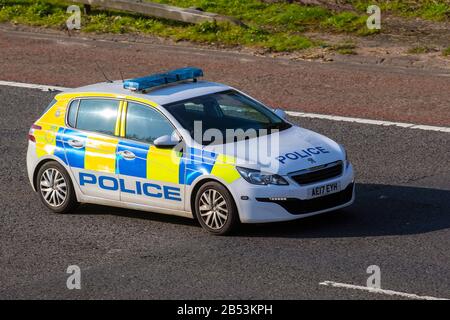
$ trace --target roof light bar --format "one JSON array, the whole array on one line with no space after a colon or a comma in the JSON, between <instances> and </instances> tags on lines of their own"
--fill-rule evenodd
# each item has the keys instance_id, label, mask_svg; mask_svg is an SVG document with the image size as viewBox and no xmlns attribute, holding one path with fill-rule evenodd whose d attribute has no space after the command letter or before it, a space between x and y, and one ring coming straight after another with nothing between
<instances>
[{"instance_id":1,"label":"roof light bar","mask_svg":"<svg viewBox=\"0 0 450 320\"><path fill-rule=\"evenodd\" d=\"M134 91L140 91L159 86L180 81L192 79L195 80L199 77L203 76L203 72L202 69L193 67L185 67L164 73L151 75L144 77L126 80L123 85L124 89L128 89Z\"/></svg>"}]
</instances>

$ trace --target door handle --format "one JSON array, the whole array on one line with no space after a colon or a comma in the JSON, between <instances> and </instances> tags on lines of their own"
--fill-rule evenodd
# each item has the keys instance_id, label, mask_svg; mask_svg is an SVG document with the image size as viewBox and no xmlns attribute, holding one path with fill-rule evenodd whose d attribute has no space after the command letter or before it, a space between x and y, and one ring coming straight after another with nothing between
<instances>
[{"instance_id":1,"label":"door handle","mask_svg":"<svg viewBox=\"0 0 450 320\"><path fill-rule=\"evenodd\" d=\"M68 144L74 148L79 149L83 147L84 145L85 144L81 141L73 139L72 139L68 141Z\"/></svg>"},{"instance_id":2,"label":"door handle","mask_svg":"<svg viewBox=\"0 0 450 320\"><path fill-rule=\"evenodd\" d=\"M128 150L123 150L125 151L121 151L117 153L125 159L128 160L132 160L136 158L135 154L132 152Z\"/></svg>"}]
</instances>

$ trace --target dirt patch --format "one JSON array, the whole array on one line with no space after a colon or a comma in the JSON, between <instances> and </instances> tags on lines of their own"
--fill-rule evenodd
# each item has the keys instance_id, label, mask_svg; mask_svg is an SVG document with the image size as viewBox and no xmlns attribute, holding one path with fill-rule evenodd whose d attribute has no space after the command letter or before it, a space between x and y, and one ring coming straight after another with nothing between
<instances>
[{"instance_id":1,"label":"dirt patch","mask_svg":"<svg viewBox=\"0 0 450 320\"><path fill-rule=\"evenodd\" d=\"M450 56L444 56L443 51L450 46L450 23L442 23L426 21L419 19L406 19L393 16L385 16L382 21L382 33L364 37L359 37L351 35L315 33L307 33L307 36L330 45L323 48L316 48L300 53L295 53L293 59L320 59L324 61L337 61L367 64L383 64L396 66L426 69L437 69L450 70ZM340 55L336 48L342 46L353 47L345 53Z\"/></svg>"}]
</instances>

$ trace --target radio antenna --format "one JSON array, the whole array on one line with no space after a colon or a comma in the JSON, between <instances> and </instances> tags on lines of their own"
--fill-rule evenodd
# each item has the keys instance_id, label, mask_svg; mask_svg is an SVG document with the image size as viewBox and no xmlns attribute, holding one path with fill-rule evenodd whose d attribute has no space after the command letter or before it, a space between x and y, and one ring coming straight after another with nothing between
<instances>
[{"instance_id":1,"label":"radio antenna","mask_svg":"<svg viewBox=\"0 0 450 320\"><path fill-rule=\"evenodd\" d=\"M114 82L108 78L103 70L100 66L96 60L95 62L98 68L104 77L106 81L106 82L110 83Z\"/></svg>"}]
</instances>

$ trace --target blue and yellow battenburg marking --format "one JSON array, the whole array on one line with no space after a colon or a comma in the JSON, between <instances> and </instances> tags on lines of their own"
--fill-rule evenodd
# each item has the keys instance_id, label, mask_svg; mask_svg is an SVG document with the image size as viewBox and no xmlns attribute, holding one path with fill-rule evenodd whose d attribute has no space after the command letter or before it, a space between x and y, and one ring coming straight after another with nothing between
<instances>
[{"instance_id":1,"label":"blue and yellow battenburg marking","mask_svg":"<svg viewBox=\"0 0 450 320\"><path fill-rule=\"evenodd\" d=\"M149 146L145 144L142 144L131 141L119 141L117 148L117 153L127 150L133 152L136 157L134 160L128 160L121 156L117 156L116 161L116 173L118 174L142 178L147 178L147 158L149 150Z\"/></svg>"},{"instance_id":2,"label":"blue and yellow battenburg marking","mask_svg":"<svg viewBox=\"0 0 450 320\"><path fill-rule=\"evenodd\" d=\"M70 129L65 129L61 135L61 139L65 148L65 152L67 163L70 167L77 168L83 168L84 170L85 164L85 155L86 151L85 145L81 148L75 148L70 145L68 141L75 139L84 142L87 140L87 135L76 130Z\"/></svg>"},{"instance_id":3,"label":"blue and yellow battenburg marking","mask_svg":"<svg viewBox=\"0 0 450 320\"><path fill-rule=\"evenodd\" d=\"M99 188L109 191L116 191L120 190L121 192L139 195L142 195L153 198L163 198L167 200L181 201L181 189L176 187L138 181L134 181L134 187L126 187L124 178L117 178L109 176L97 176L91 173L85 172L79 172L79 176L80 186L93 185L98 185Z\"/></svg>"},{"instance_id":4,"label":"blue and yellow battenburg marking","mask_svg":"<svg viewBox=\"0 0 450 320\"><path fill-rule=\"evenodd\" d=\"M235 158L196 148L189 148L183 153L174 150L158 148L152 145L124 139L120 141L120 137L108 137L93 133L86 133L70 128L66 128L64 122L68 98L58 100L58 102L36 123L43 128L35 132L37 156L53 155L57 157L67 165L74 168L106 173L113 173L133 177L175 184L191 185L200 175L213 175L221 179L230 184L241 177L235 168ZM126 159L119 153L126 150L132 151L136 156L133 160ZM82 142L82 147L76 148L71 145L71 140L76 140ZM124 135L119 130L125 126L116 127L116 134ZM126 104L120 107L126 109ZM147 194L153 194L149 190Z\"/></svg>"},{"instance_id":5,"label":"blue and yellow battenburg marking","mask_svg":"<svg viewBox=\"0 0 450 320\"><path fill-rule=\"evenodd\" d=\"M54 141L50 140L42 142L44 151L37 155L54 154L70 167L108 173L113 173L133 177L176 184L191 185L200 175L213 175L223 179L226 183L231 183L240 177L234 166L235 158L195 148L189 148L184 155L172 149L163 149L143 143L110 137L106 137L94 134L88 134L69 128L59 128L55 133ZM133 152L136 156L133 160L126 159L119 153L126 150ZM70 143L72 139L83 143L82 148L75 148Z\"/></svg>"},{"instance_id":6,"label":"blue and yellow battenburg marking","mask_svg":"<svg viewBox=\"0 0 450 320\"><path fill-rule=\"evenodd\" d=\"M191 185L193 181L197 178L202 175L209 175L211 172L217 158L217 154L216 153L194 148L189 148L186 152L186 156L182 158L180 163L179 170L179 183L184 184Z\"/></svg>"},{"instance_id":7,"label":"blue and yellow battenburg marking","mask_svg":"<svg viewBox=\"0 0 450 320\"><path fill-rule=\"evenodd\" d=\"M62 103L56 103L51 110L42 116L38 124L41 128L41 130L36 130L34 134L36 141L36 151L38 158L47 155L53 155L61 159L67 165L64 148L63 139L65 110Z\"/></svg>"}]
</instances>

